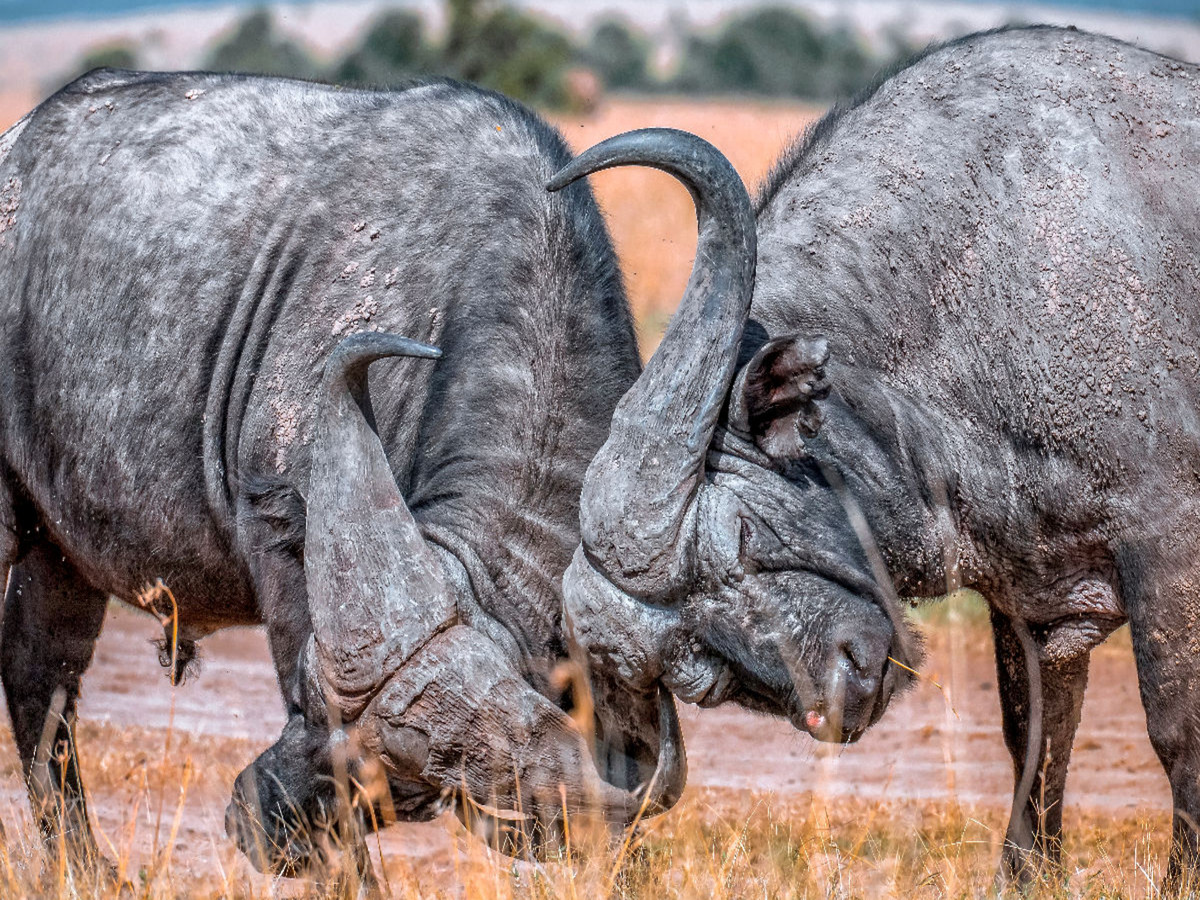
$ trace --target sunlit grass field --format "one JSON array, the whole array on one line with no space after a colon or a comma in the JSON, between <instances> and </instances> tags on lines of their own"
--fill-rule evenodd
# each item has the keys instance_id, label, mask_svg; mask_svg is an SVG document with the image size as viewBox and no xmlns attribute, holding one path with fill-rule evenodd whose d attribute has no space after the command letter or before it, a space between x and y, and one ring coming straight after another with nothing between
<instances>
[{"instance_id":1,"label":"sunlit grass field","mask_svg":"<svg viewBox=\"0 0 1200 900\"><path fill-rule=\"evenodd\" d=\"M907 799L902 791L888 800L846 799L815 791L768 792L692 786L673 811L618 834L607 834L588 821L572 821L570 843L562 859L546 862L516 862L495 852L447 815L429 824L396 826L368 840L385 895L406 898L534 898L538 900L589 898L829 898L969 898L990 896L1008 810L1002 805ZM0 845L0 897L97 898L250 898L351 896L320 885L257 875L224 837L219 818L235 774L263 748L257 741L197 735L183 730L116 726L84 719L79 728L83 767L102 846L125 884L82 881L43 852L22 797L10 791L0 810L7 831ZM1033 895L1051 898L1152 898L1164 870L1169 824L1167 813L1095 812L1076 796L1066 810L1066 882L1038 886ZM952 642L978 648L991 642L985 612L977 596L963 594L915 613L932 652ZM16 782L16 754L6 730L0 733L0 775L10 787ZM930 793L944 794L941 776L931 776ZM935 690L927 677L918 690Z\"/></svg>"},{"instance_id":2,"label":"sunlit grass field","mask_svg":"<svg viewBox=\"0 0 1200 900\"><path fill-rule=\"evenodd\" d=\"M672 897L717 900L740 898L967 898L988 896L1003 837L1005 810L935 802L865 802L690 788L676 809L602 845L581 839L561 862L517 863L496 853L446 817L421 828L449 830L456 850L451 863L434 866L407 859L401 846L386 848L379 871L387 895L408 898L648 898ZM281 896L332 897L336 892L296 880L273 880L252 874L219 833L210 834L212 868L200 873L186 859L197 848L180 842L181 813L189 790L215 795L228 788L236 769L228 760L251 755L249 747L228 747L183 739L166 754L149 759L140 743L150 735L85 727L87 776L94 793L120 793L130 798L122 824L101 838L127 884L121 886L84 882L45 858L26 819L10 823L0 850L0 896L65 898L264 898ZM1067 810L1067 883L1041 885L1036 895L1057 898L1154 898L1163 869L1169 824L1166 816L1120 817Z\"/></svg>"}]
</instances>

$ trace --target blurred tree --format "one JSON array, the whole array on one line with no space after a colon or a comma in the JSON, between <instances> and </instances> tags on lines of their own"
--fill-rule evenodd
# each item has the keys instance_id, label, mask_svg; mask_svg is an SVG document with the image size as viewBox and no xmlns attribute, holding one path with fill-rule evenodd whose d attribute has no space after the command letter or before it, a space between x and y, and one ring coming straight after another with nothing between
<instances>
[{"instance_id":1,"label":"blurred tree","mask_svg":"<svg viewBox=\"0 0 1200 900\"><path fill-rule=\"evenodd\" d=\"M232 34L211 49L206 61L206 67L213 70L313 78L320 73L319 68L304 48L295 42L276 34L273 19L269 10L262 8L250 13L238 22Z\"/></svg>"},{"instance_id":2,"label":"blurred tree","mask_svg":"<svg viewBox=\"0 0 1200 900\"><path fill-rule=\"evenodd\" d=\"M576 56L576 50L567 36L538 18L507 6L492 7L477 0L451 0L451 22L440 68L443 73L496 90L516 99L537 105L557 107L565 105L569 98L565 77Z\"/></svg>"},{"instance_id":3,"label":"blurred tree","mask_svg":"<svg viewBox=\"0 0 1200 900\"><path fill-rule=\"evenodd\" d=\"M826 64L822 80L820 96L844 98L853 95L872 83L881 66L882 61L868 53L858 34L843 24L832 29L825 38L826 52Z\"/></svg>"},{"instance_id":4,"label":"blurred tree","mask_svg":"<svg viewBox=\"0 0 1200 900\"><path fill-rule=\"evenodd\" d=\"M674 85L676 89L691 92L739 92L826 100L853 93L870 82L880 62L867 51L857 34L843 25L827 31L818 29L806 15L788 8L770 7L750 11L729 20L713 38L693 34L687 38Z\"/></svg>"},{"instance_id":5,"label":"blurred tree","mask_svg":"<svg viewBox=\"0 0 1200 900\"><path fill-rule=\"evenodd\" d=\"M136 50L132 45L121 43L115 43L92 48L81 58L79 65L79 75L96 68L107 67L117 68L134 69L138 67L138 58Z\"/></svg>"},{"instance_id":6,"label":"blurred tree","mask_svg":"<svg viewBox=\"0 0 1200 900\"><path fill-rule=\"evenodd\" d=\"M334 80L340 82L380 85L394 84L435 67L437 63L433 50L426 41L423 19L417 14L407 11L388 11L370 26L358 48L352 51L334 70Z\"/></svg>"},{"instance_id":7,"label":"blurred tree","mask_svg":"<svg viewBox=\"0 0 1200 900\"><path fill-rule=\"evenodd\" d=\"M477 33L481 13L481 9L488 0L447 0L447 36L444 49L445 56L449 59L454 59L464 54Z\"/></svg>"},{"instance_id":8,"label":"blurred tree","mask_svg":"<svg viewBox=\"0 0 1200 900\"><path fill-rule=\"evenodd\" d=\"M387 13L372 26L359 46L332 70L335 80L360 83L389 84L422 73L444 75L470 81L534 105L562 107L572 100L567 76L579 53L567 36L541 19L492 0L447 0L447 29L444 43L439 47L427 43L423 21L415 13L398 11Z\"/></svg>"},{"instance_id":9,"label":"blurred tree","mask_svg":"<svg viewBox=\"0 0 1200 900\"><path fill-rule=\"evenodd\" d=\"M643 89L650 86L649 62L651 55L651 43L646 36L632 27L624 19L612 18L603 20L592 32L589 41L583 52L583 60L597 73L608 88L616 90Z\"/></svg>"},{"instance_id":10,"label":"blurred tree","mask_svg":"<svg viewBox=\"0 0 1200 900\"><path fill-rule=\"evenodd\" d=\"M901 24L897 22L884 28L882 32L882 40L886 49L882 55L889 67L894 67L910 60L922 51L923 46L919 41L914 41Z\"/></svg>"}]
</instances>

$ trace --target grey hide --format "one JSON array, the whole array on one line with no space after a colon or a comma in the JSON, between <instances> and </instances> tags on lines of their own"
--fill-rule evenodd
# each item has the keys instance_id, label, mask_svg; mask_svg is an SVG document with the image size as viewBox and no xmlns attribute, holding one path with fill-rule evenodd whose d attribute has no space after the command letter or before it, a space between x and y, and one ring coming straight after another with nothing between
<instances>
[{"instance_id":1,"label":"grey hide","mask_svg":"<svg viewBox=\"0 0 1200 900\"><path fill-rule=\"evenodd\" d=\"M74 703L111 595L132 603L160 578L178 601L179 645L162 651L181 675L198 639L220 627L265 621L289 719L281 739L239 777L226 824L257 866L294 874L324 863L318 831L369 811L340 807L333 775L382 763L387 786L372 812L422 820L449 806L488 829L488 814L515 805L552 837L565 799L625 823L644 799L650 813L678 797L685 771L672 698L654 686L637 690L597 677L594 743L567 717L576 700L555 676L567 653L561 625L561 576L579 539L577 502L584 469L606 435L614 405L640 371L635 339L608 233L586 186L550 196L544 182L571 159L559 136L528 111L496 95L446 81L376 93L268 78L98 70L62 89L0 138L0 572L9 572L0 671L38 821L51 840L64 828L71 853L97 859L73 748ZM38 770L35 753L48 713L62 714L47 735L71 751ZM416 341L440 347L442 358L378 361L367 397L365 365L377 356L430 356Z\"/></svg>"},{"instance_id":2,"label":"grey hide","mask_svg":"<svg viewBox=\"0 0 1200 900\"><path fill-rule=\"evenodd\" d=\"M645 507L635 500L644 444L624 423L653 427L665 402L694 403L650 363L634 391L656 402L642 410L623 400L610 439L587 474L581 505L583 543L565 577L565 598L575 637L598 661L638 687L661 680L680 697L707 705L730 701L782 715L824 740L854 741L881 713L906 676L890 659L917 666L920 642L906 630L897 600L975 587L991 605L1006 741L1020 777L1001 870L1023 878L1060 855L1063 788L1092 648L1124 621L1130 624L1150 737L1171 782L1175 808L1170 883L1197 864L1200 812L1200 230L1200 69L1114 40L1070 30L1036 27L975 35L928 52L850 106L834 110L787 154L759 194L757 280L733 377L726 359L699 362L688 374L725 398L724 418L708 440L708 409L656 438L686 451L686 471L704 470L667 523L657 522L657 479ZM680 309L685 327L667 334L659 354L727 342L734 331L723 309ZM603 144L572 164L576 177L605 163Z\"/></svg>"}]
</instances>

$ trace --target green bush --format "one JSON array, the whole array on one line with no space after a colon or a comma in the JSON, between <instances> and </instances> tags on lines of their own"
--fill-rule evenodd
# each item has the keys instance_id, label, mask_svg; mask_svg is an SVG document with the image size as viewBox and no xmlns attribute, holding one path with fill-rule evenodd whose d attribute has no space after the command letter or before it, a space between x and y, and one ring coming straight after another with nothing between
<instances>
[{"instance_id":1,"label":"green bush","mask_svg":"<svg viewBox=\"0 0 1200 900\"><path fill-rule=\"evenodd\" d=\"M648 38L621 19L605 19L592 31L589 42L583 52L584 62L594 70L608 88L616 90L643 89L651 85L649 66L652 47Z\"/></svg>"},{"instance_id":2,"label":"green bush","mask_svg":"<svg viewBox=\"0 0 1200 900\"><path fill-rule=\"evenodd\" d=\"M320 70L304 48L292 41L276 34L273 20L269 9L257 9L241 19L230 36L212 48L206 61L206 67L215 70L310 78L320 76Z\"/></svg>"},{"instance_id":3,"label":"green bush","mask_svg":"<svg viewBox=\"0 0 1200 900\"><path fill-rule=\"evenodd\" d=\"M753 10L729 20L714 37L691 34L686 41L678 72L672 82L675 89L697 93L754 93L772 96L794 96L825 100L853 93L868 83L881 63L865 49L858 35L844 26L822 31L803 13L780 7Z\"/></svg>"},{"instance_id":4,"label":"green bush","mask_svg":"<svg viewBox=\"0 0 1200 900\"><path fill-rule=\"evenodd\" d=\"M406 11L391 11L384 14L369 27L360 45L343 59L333 72L333 78L336 82L378 85L396 84L435 67L437 62L433 49L427 44L423 19L417 14Z\"/></svg>"},{"instance_id":5,"label":"green bush","mask_svg":"<svg viewBox=\"0 0 1200 900\"><path fill-rule=\"evenodd\" d=\"M488 0L447 0L448 23L446 40L439 47L428 43L423 20L415 13L400 11L386 13L369 28L361 44L334 67L331 73L334 81L361 84L393 84L421 74L443 75L470 81L525 102L545 106L563 106L569 100L565 76L578 57L576 49L564 34L534 16Z\"/></svg>"},{"instance_id":6,"label":"green bush","mask_svg":"<svg viewBox=\"0 0 1200 900\"><path fill-rule=\"evenodd\" d=\"M118 43L91 48L81 59L79 65L79 75L96 68L107 67L129 69L136 69L138 65L138 57L135 48L129 45Z\"/></svg>"},{"instance_id":7,"label":"green bush","mask_svg":"<svg viewBox=\"0 0 1200 900\"><path fill-rule=\"evenodd\" d=\"M452 23L441 66L442 72L496 90L521 101L544 106L564 106L568 99L566 75L576 58L576 50L566 35L535 17L507 6L481 10L479 3L456 0L452 6L469 8L457 25Z\"/></svg>"}]
</instances>

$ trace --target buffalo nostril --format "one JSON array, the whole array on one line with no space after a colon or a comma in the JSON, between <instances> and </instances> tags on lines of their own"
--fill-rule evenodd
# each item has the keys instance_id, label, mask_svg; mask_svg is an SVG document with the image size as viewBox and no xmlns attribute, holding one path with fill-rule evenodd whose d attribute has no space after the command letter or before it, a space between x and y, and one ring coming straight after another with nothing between
<instances>
[{"instance_id":1,"label":"buffalo nostril","mask_svg":"<svg viewBox=\"0 0 1200 900\"><path fill-rule=\"evenodd\" d=\"M868 690L872 690L882 682L888 664L887 659L891 636L884 631L871 628L867 628L847 634L843 634L837 644L838 661L842 664L846 673Z\"/></svg>"},{"instance_id":2,"label":"buffalo nostril","mask_svg":"<svg viewBox=\"0 0 1200 900\"><path fill-rule=\"evenodd\" d=\"M856 658L853 644L847 641L843 641L838 648L839 654L841 659L849 663L848 670L857 674L861 672L862 667L859 659Z\"/></svg>"},{"instance_id":3,"label":"buffalo nostril","mask_svg":"<svg viewBox=\"0 0 1200 900\"><path fill-rule=\"evenodd\" d=\"M872 682L876 676L871 670L869 654L861 644L852 640L845 640L838 647L841 658L846 664L847 673L853 676L858 680L864 682Z\"/></svg>"}]
</instances>

